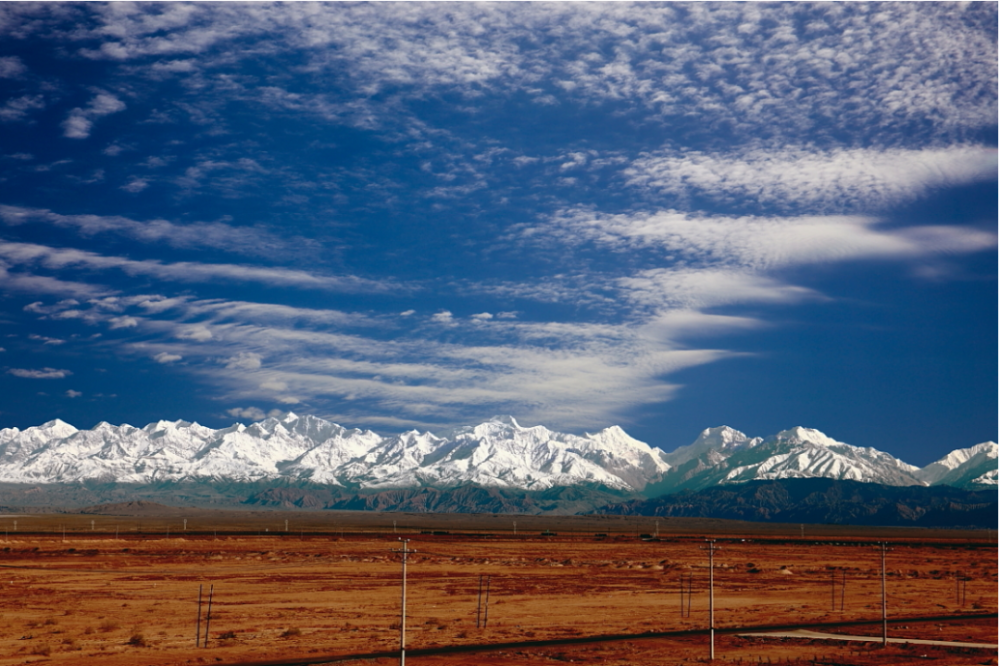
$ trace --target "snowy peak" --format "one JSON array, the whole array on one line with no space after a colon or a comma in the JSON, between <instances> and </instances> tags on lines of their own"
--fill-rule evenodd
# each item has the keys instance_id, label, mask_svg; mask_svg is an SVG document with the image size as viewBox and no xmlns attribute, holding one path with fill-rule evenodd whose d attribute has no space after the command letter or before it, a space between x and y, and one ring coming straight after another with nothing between
<instances>
[{"instance_id":1,"label":"snowy peak","mask_svg":"<svg viewBox=\"0 0 1000 666\"><path fill-rule=\"evenodd\" d=\"M827 436L818 430L798 426L778 433L774 438L776 441L783 442L794 445L803 444L810 444L828 447L842 445L842 443Z\"/></svg>"},{"instance_id":2,"label":"snowy peak","mask_svg":"<svg viewBox=\"0 0 1000 666\"><path fill-rule=\"evenodd\" d=\"M737 450L754 446L760 442L759 438L750 439L743 433L727 426L704 429L691 445L681 447L666 455L666 460L672 467L680 467L693 461L699 461L703 464L715 464L722 461Z\"/></svg>"},{"instance_id":3,"label":"snowy peak","mask_svg":"<svg viewBox=\"0 0 1000 666\"><path fill-rule=\"evenodd\" d=\"M997 471L998 444L991 441L978 444L972 447L955 450L920 470L917 475L921 480L931 485L952 485L968 489L997 488Z\"/></svg>"},{"instance_id":4,"label":"snowy peak","mask_svg":"<svg viewBox=\"0 0 1000 666\"><path fill-rule=\"evenodd\" d=\"M94 480L140 483L187 480L255 481L282 478L358 488L449 487L472 483L484 486L535 490L584 484L652 495L760 479L817 478L845 479L894 485L946 484L979 489L997 487L997 444L990 442L955 451L921 470L880 451L839 442L817 430L797 426L767 438L752 437L726 426L705 429L692 444L668 453L630 436L618 425L581 436L553 431L541 425L526 427L510 416L496 416L483 423L436 434L415 430L391 436L344 427L317 417L289 412L246 426L239 424L217 430L186 421L158 421L141 428L103 422L86 431L57 420L21 431L15 428L0 430L0 482L37 483Z\"/></svg>"}]
</instances>

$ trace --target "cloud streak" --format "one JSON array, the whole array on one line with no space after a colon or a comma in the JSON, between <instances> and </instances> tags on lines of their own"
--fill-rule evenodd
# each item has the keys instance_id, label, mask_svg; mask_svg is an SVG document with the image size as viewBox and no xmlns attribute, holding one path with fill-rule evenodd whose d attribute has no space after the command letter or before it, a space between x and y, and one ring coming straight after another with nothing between
<instances>
[{"instance_id":1,"label":"cloud streak","mask_svg":"<svg viewBox=\"0 0 1000 666\"><path fill-rule=\"evenodd\" d=\"M51 270L91 270L95 271L118 270L130 276L148 276L167 281L202 283L217 280L236 282L253 282L279 287L353 293L371 293L384 292L394 288L393 284L352 276L327 276L294 269L260 267L231 264L211 264L191 262L166 263L154 260L134 260L104 255L84 250L54 248L37 244L0 242L0 258L14 264L35 265Z\"/></svg>"},{"instance_id":2,"label":"cloud streak","mask_svg":"<svg viewBox=\"0 0 1000 666\"><path fill-rule=\"evenodd\" d=\"M982 251L995 247L997 239L995 234L963 226L933 226L902 228L888 227L881 219L865 216L738 217L706 216L670 210L655 213L609 214L580 210L568 210L555 217L548 226L530 226L523 231L527 238L552 237L566 245L589 241L619 250L654 247L667 255L662 261L681 267L731 266L754 271L766 271L790 266L876 259L913 259L945 254Z\"/></svg>"},{"instance_id":3,"label":"cloud streak","mask_svg":"<svg viewBox=\"0 0 1000 666\"><path fill-rule=\"evenodd\" d=\"M746 207L760 206L794 210L830 211L880 209L922 196L931 189L994 180L997 174L997 149L980 146L959 145L945 148L909 149L843 149L820 151L797 148L757 148L733 154L706 154L694 151L651 153L636 159L624 172L627 184L637 189L686 198L697 196Z\"/></svg>"},{"instance_id":4,"label":"cloud streak","mask_svg":"<svg viewBox=\"0 0 1000 666\"><path fill-rule=\"evenodd\" d=\"M300 251L309 249L310 243L301 239L293 244L260 227L239 227L217 222L199 222L181 225L162 219L139 221L122 216L110 215L78 214L66 215L43 209L0 205L0 220L11 227L31 223L46 223L60 228L71 229L86 237L102 234L113 234L148 244L164 243L175 248L221 250L239 254L272 256L289 254L294 248Z\"/></svg>"}]
</instances>

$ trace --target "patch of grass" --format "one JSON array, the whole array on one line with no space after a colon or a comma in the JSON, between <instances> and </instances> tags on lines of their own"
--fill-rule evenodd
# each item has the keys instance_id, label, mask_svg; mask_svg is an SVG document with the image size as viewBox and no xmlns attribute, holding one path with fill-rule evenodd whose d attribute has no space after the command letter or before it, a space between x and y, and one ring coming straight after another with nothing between
<instances>
[{"instance_id":1,"label":"patch of grass","mask_svg":"<svg viewBox=\"0 0 1000 666\"><path fill-rule=\"evenodd\" d=\"M43 656L49 656L52 651L51 645L44 643L33 647L32 648L29 654Z\"/></svg>"},{"instance_id":2,"label":"patch of grass","mask_svg":"<svg viewBox=\"0 0 1000 666\"><path fill-rule=\"evenodd\" d=\"M119 623L113 620L107 619L98 624L98 628L101 632L106 633L119 629L120 627Z\"/></svg>"}]
</instances>

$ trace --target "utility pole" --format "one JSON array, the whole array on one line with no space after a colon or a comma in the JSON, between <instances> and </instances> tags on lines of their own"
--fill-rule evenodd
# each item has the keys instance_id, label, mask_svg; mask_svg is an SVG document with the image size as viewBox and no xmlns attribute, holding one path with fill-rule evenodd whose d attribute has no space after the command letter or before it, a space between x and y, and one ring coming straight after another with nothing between
<instances>
[{"instance_id":1,"label":"utility pole","mask_svg":"<svg viewBox=\"0 0 1000 666\"><path fill-rule=\"evenodd\" d=\"M406 567L408 554L415 553L418 551L408 549L409 539L400 539L403 545L402 549L393 549L393 552L397 552L402 554L402 582L401 605L400 630L400 666L405 666L405 638L406 616Z\"/></svg>"},{"instance_id":2,"label":"utility pole","mask_svg":"<svg viewBox=\"0 0 1000 666\"><path fill-rule=\"evenodd\" d=\"M709 557L709 620L710 642L709 661L714 661L715 656L714 641L715 636L714 613L714 552L718 549L715 544L715 540L710 539L706 539L708 546L702 548L708 551Z\"/></svg>"},{"instance_id":3,"label":"utility pole","mask_svg":"<svg viewBox=\"0 0 1000 666\"><path fill-rule=\"evenodd\" d=\"M887 605L886 582L886 560L887 544L884 542L880 542L881 566L881 584L882 618L882 646L887 648Z\"/></svg>"},{"instance_id":4,"label":"utility pole","mask_svg":"<svg viewBox=\"0 0 1000 666\"><path fill-rule=\"evenodd\" d=\"M202 595L203 585L199 585L198 602L197 608L196 631L196 647L200 647L200 639L201 631L200 633L201 617Z\"/></svg>"}]
</instances>

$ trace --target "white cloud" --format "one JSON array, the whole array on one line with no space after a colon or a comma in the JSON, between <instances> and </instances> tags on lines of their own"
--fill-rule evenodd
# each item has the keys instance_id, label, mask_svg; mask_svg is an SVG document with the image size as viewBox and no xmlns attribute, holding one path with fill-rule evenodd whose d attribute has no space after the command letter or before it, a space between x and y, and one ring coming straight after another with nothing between
<instances>
[{"instance_id":1,"label":"white cloud","mask_svg":"<svg viewBox=\"0 0 1000 666\"><path fill-rule=\"evenodd\" d=\"M728 269L678 269L662 268L644 270L627 277L617 278L616 283L621 290L623 297L646 310L658 312L675 309L694 311L721 306L757 303L788 304L810 299L821 300L823 296L810 289L793 285L748 271Z\"/></svg>"},{"instance_id":2,"label":"white cloud","mask_svg":"<svg viewBox=\"0 0 1000 666\"><path fill-rule=\"evenodd\" d=\"M105 233L113 233L141 242L151 244L164 244L180 248L212 248L241 254L283 256L295 250L305 251L301 241L287 241L261 228L235 226L219 222L199 222L179 224L162 219L140 221L121 216L82 214L64 215L49 210L5 205L0 205L0 219L10 227L30 223L47 223L57 227L73 229L85 237Z\"/></svg>"},{"instance_id":3,"label":"white cloud","mask_svg":"<svg viewBox=\"0 0 1000 666\"><path fill-rule=\"evenodd\" d=\"M7 292L24 293L33 295L47 294L85 298L92 298L105 296L115 291L102 286L62 280L47 276L42 276L24 272L11 272L0 259L0 288Z\"/></svg>"},{"instance_id":4,"label":"white cloud","mask_svg":"<svg viewBox=\"0 0 1000 666\"><path fill-rule=\"evenodd\" d=\"M268 381L260 384L259 386L262 390L271 391L275 391L279 392L288 390L288 386L285 382L277 381Z\"/></svg>"},{"instance_id":5,"label":"white cloud","mask_svg":"<svg viewBox=\"0 0 1000 666\"><path fill-rule=\"evenodd\" d=\"M110 93L98 93L86 107L73 109L63 123L64 136L68 138L84 139L89 137L94 121L101 117L125 110L126 104Z\"/></svg>"},{"instance_id":6,"label":"white cloud","mask_svg":"<svg viewBox=\"0 0 1000 666\"><path fill-rule=\"evenodd\" d=\"M62 379L74 373L65 369L58 369L46 367L42 369L22 369L16 368L8 370L8 373L18 377L36 379Z\"/></svg>"},{"instance_id":7,"label":"white cloud","mask_svg":"<svg viewBox=\"0 0 1000 666\"><path fill-rule=\"evenodd\" d=\"M199 342L204 342L212 339L213 335L210 329L203 325L192 325L180 327L176 334L176 338L183 340L193 340Z\"/></svg>"},{"instance_id":8,"label":"white cloud","mask_svg":"<svg viewBox=\"0 0 1000 666\"><path fill-rule=\"evenodd\" d=\"M0 78L18 78L28 70L22 60L16 56L0 57Z\"/></svg>"},{"instance_id":9,"label":"white cloud","mask_svg":"<svg viewBox=\"0 0 1000 666\"><path fill-rule=\"evenodd\" d=\"M113 317L109 319L110 327L111 329L130 328L138 327L139 320L137 318L130 316L122 316L120 317Z\"/></svg>"},{"instance_id":10,"label":"white cloud","mask_svg":"<svg viewBox=\"0 0 1000 666\"><path fill-rule=\"evenodd\" d=\"M432 315L431 319L437 323L446 324L451 324L454 320L453 316L451 312L446 310L442 310Z\"/></svg>"},{"instance_id":11,"label":"white cloud","mask_svg":"<svg viewBox=\"0 0 1000 666\"><path fill-rule=\"evenodd\" d=\"M0 122L12 122L25 120L32 111L44 108L46 104L42 95L24 95L7 101L0 108Z\"/></svg>"},{"instance_id":12,"label":"white cloud","mask_svg":"<svg viewBox=\"0 0 1000 666\"><path fill-rule=\"evenodd\" d=\"M226 413L235 418L248 419L255 422L260 421L266 418L266 414L260 409L256 407L238 408L234 408L228 409Z\"/></svg>"},{"instance_id":13,"label":"white cloud","mask_svg":"<svg viewBox=\"0 0 1000 666\"><path fill-rule=\"evenodd\" d=\"M66 341L62 339L52 338L35 334L29 334L29 339L41 342L45 345L51 345L56 346L60 345L65 344Z\"/></svg>"},{"instance_id":14,"label":"white cloud","mask_svg":"<svg viewBox=\"0 0 1000 666\"><path fill-rule=\"evenodd\" d=\"M777 206L783 208L815 210L871 210L918 197L933 188L993 180L997 177L997 149L980 146L959 145L950 147L915 150L895 149L843 149L823 151L799 148L751 149L732 154L707 154L689 151L683 153L665 152L648 154L634 161L625 171L627 184L663 195L689 197L700 196L747 205Z\"/></svg>"},{"instance_id":15,"label":"white cloud","mask_svg":"<svg viewBox=\"0 0 1000 666\"><path fill-rule=\"evenodd\" d=\"M153 359L159 363L163 364L167 364L182 360L183 356L166 352L161 352L152 357Z\"/></svg>"},{"instance_id":16,"label":"white cloud","mask_svg":"<svg viewBox=\"0 0 1000 666\"><path fill-rule=\"evenodd\" d=\"M367 292L385 292L392 288L403 289L401 285L394 285L391 281L381 282L350 275L341 276L316 274L301 270L228 264L211 264L191 262L164 263L153 260L140 261L101 255L84 250L53 248L35 244L0 242L0 259L5 259L13 263L36 263L53 270L84 268L95 270L120 270L129 275L145 275L165 280L189 282L210 282L214 280L224 280L240 282L257 282L274 286L362 293Z\"/></svg>"},{"instance_id":17,"label":"white cloud","mask_svg":"<svg viewBox=\"0 0 1000 666\"><path fill-rule=\"evenodd\" d=\"M149 184L148 179L141 178L132 176L126 184L119 188L125 191L134 194L141 192L147 188Z\"/></svg>"},{"instance_id":18,"label":"white cloud","mask_svg":"<svg viewBox=\"0 0 1000 666\"><path fill-rule=\"evenodd\" d=\"M70 389L66 391L65 395L70 398L75 398L79 397L83 395L82 392Z\"/></svg>"},{"instance_id":19,"label":"white cloud","mask_svg":"<svg viewBox=\"0 0 1000 666\"><path fill-rule=\"evenodd\" d=\"M911 259L951 252L975 252L994 247L997 239L994 234L962 226L936 227L891 228L878 218L863 216L738 217L702 216L670 210L661 212L613 215L581 210L568 210L555 217L550 228L536 226L523 230L527 238L550 235L566 245L588 240L617 249L655 247L666 253L665 261L678 266L731 266L743 269L766 270L787 266L864 259Z\"/></svg>"},{"instance_id":20,"label":"white cloud","mask_svg":"<svg viewBox=\"0 0 1000 666\"><path fill-rule=\"evenodd\" d=\"M262 364L262 355L250 352L240 352L240 353L226 360L225 368L229 369L256 370L260 368Z\"/></svg>"},{"instance_id":21,"label":"white cloud","mask_svg":"<svg viewBox=\"0 0 1000 666\"><path fill-rule=\"evenodd\" d=\"M919 135L947 135L957 131L992 127L996 121L996 7L991 3L884 3L663 4L599 3L482 4L332 5L297 3L282 5L159 5L151 3L127 9L123 3L87 6L68 26L35 18L11 29L39 31L42 24L53 37L84 41L86 57L120 60L145 59L156 74L195 77L214 62L256 57L260 51L300 54L304 70L317 73L334 72L355 89L355 98L372 100L382 91L419 96L446 88L471 97L495 90L523 92L545 102L624 102L666 117L696 119L709 135L718 128L720 137L756 133L824 139L844 131L867 136L893 127L910 131L896 136L903 144ZM369 103L359 117L375 115ZM227 76L226 86L239 85Z\"/></svg>"}]
</instances>

